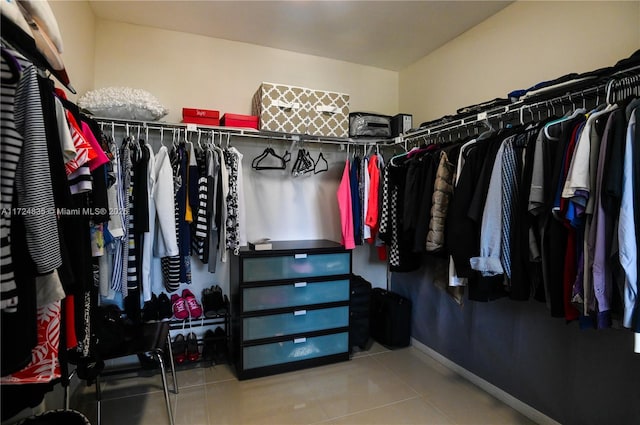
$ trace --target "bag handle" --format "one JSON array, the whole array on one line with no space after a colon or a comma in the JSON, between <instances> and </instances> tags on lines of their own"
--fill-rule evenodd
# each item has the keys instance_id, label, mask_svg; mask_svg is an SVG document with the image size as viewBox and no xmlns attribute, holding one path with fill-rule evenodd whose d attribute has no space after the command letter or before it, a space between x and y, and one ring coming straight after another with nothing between
<instances>
[{"instance_id":1,"label":"bag handle","mask_svg":"<svg viewBox=\"0 0 640 425\"><path fill-rule=\"evenodd\" d=\"M300 104L295 102L288 102L280 100L273 101L276 106L282 109L300 109Z\"/></svg>"}]
</instances>

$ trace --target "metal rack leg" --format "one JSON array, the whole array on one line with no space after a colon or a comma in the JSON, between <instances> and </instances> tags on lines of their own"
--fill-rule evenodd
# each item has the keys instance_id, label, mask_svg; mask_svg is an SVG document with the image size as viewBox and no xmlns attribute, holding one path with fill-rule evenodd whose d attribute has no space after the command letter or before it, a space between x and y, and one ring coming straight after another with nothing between
<instances>
[{"instance_id":1,"label":"metal rack leg","mask_svg":"<svg viewBox=\"0 0 640 425\"><path fill-rule=\"evenodd\" d=\"M179 388L178 388L176 372L175 367L173 354L172 350L171 337L169 333L167 335L167 339L169 358L173 380L173 385L174 393L177 394L179 393Z\"/></svg>"},{"instance_id":2,"label":"metal rack leg","mask_svg":"<svg viewBox=\"0 0 640 425\"><path fill-rule=\"evenodd\" d=\"M169 394L167 386L167 382L165 373L166 373L164 361L162 357L162 353L157 351L153 353L157 360L160 365L163 388L166 405L167 413L169 417L171 425L174 425L174 420L173 415L171 410Z\"/></svg>"},{"instance_id":3,"label":"metal rack leg","mask_svg":"<svg viewBox=\"0 0 640 425\"><path fill-rule=\"evenodd\" d=\"M97 425L101 425L101 393L99 376L96 376L95 384L96 388L96 400L97 398L96 409Z\"/></svg>"}]
</instances>

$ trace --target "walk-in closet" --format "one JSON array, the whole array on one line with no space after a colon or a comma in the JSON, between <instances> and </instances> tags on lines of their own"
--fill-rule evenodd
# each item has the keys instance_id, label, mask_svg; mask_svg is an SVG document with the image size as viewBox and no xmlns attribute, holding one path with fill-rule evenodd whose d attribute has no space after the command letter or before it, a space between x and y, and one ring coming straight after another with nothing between
<instances>
[{"instance_id":1,"label":"walk-in closet","mask_svg":"<svg viewBox=\"0 0 640 425\"><path fill-rule=\"evenodd\" d=\"M2 424L150 424L185 425L230 424L637 424L640 420L640 282L640 1L205 1L7 0L1 2L1 157L0 408Z\"/></svg>"}]
</instances>

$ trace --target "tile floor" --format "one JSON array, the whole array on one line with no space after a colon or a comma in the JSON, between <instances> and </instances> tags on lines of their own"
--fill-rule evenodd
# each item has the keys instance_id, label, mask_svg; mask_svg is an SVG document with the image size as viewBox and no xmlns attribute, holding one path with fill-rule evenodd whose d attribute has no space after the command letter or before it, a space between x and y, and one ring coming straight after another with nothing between
<instances>
[{"instance_id":1,"label":"tile floor","mask_svg":"<svg viewBox=\"0 0 640 425\"><path fill-rule=\"evenodd\" d=\"M375 343L369 350L356 353L350 361L251 380L238 381L228 365L192 368L178 371L179 394L170 393L176 425L235 424L461 424L534 424L530 420L451 371L427 355L412 347L391 351ZM168 425L160 375L149 378L110 379L103 382L102 425ZM81 385L71 407L81 411L96 425L94 390ZM169 387L172 381L168 375Z\"/></svg>"}]
</instances>

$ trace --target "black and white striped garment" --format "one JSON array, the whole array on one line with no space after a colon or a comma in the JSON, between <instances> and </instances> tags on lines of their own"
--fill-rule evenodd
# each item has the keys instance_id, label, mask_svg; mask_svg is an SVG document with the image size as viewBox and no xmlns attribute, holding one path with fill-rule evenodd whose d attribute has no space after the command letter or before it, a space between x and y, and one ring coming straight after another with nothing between
<instances>
[{"instance_id":1,"label":"black and white striped garment","mask_svg":"<svg viewBox=\"0 0 640 425\"><path fill-rule=\"evenodd\" d=\"M195 222L192 225L195 230L192 236L191 241L192 252L197 255L202 262L206 264L208 260L204 255L204 248L208 241L207 237L209 233L209 229L207 216L208 182L206 175L202 175L198 181L198 192L199 203Z\"/></svg>"},{"instance_id":2,"label":"black and white striped garment","mask_svg":"<svg viewBox=\"0 0 640 425\"><path fill-rule=\"evenodd\" d=\"M122 248L120 257L120 262L116 263L114 260L114 267L120 267L120 271L113 273L120 276L121 280L119 290L125 298L128 294L128 273L127 273L129 257L129 236L130 230L129 225L131 204L129 196L130 194L131 176L132 164L130 154L129 143L125 140L123 142L120 154L122 183L122 190L123 204L125 207L123 217L123 228L125 232L122 241Z\"/></svg>"},{"instance_id":3,"label":"black and white striped garment","mask_svg":"<svg viewBox=\"0 0 640 425\"><path fill-rule=\"evenodd\" d=\"M0 290L1 308L5 311L15 311L18 300L11 254L11 212L15 174L22 149L23 142L22 137L15 128L14 115L14 105L17 87L20 76L21 66L16 63L12 64L13 69L2 54L0 72L1 78L0 151L2 158L0 164L1 184L0 205L2 212L0 219L0 266L1 270Z\"/></svg>"},{"instance_id":4,"label":"black and white striped garment","mask_svg":"<svg viewBox=\"0 0 640 425\"><path fill-rule=\"evenodd\" d=\"M50 273L62 264L55 207L52 187L45 127L36 68L18 53L3 49L9 55L2 55L2 155L2 208L12 208L14 189L17 196L17 211L4 210L1 212L14 212L23 216L26 233L26 242L29 254L35 265L37 273L42 274ZM12 266L10 226L11 218L3 213L2 224L2 272L0 291L3 309L13 309L17 303L14 292L15 284Z\"/></svg>"},{"instance_id":5,"label":"black and white striped garment","mask_svg":"<svg viewBox=\"0 0 640 425\"><path fill-rule=\"evenodd\" d=\"M92 189L92 177L89 165L90 164L86 163L77 168L76 170L67 176L69 182L71 194L75 195L76 194L90 192Z\"/></svg>"},{"instance_id":6,"label":"black and white striped garment","mask_svg":"<svg viewBox=\"0 0 640 425\"><path fill-rule=\"evenodd\" d=\"M135 219L134 221L136 204L135 193L135 166L132 165L129 170L130 184L128 189L129 209L128 232L128 248L126 276L127 276L127 291L138 289L138 277L136 251L137 240L134 227L135 227ZM132 158L131 163L133 164L134 160ZM132 148L132 155L134 155Z\"/></svg>"},{"instance_id":7,"label":"black and white striped garment","mask_svg":"<svg viewBox=\"0 0 640 425\"><path fill-rule=\"evenodd\" d=\"M197 159L199 169L198 190L198 202L199 202L196 215L194 218L195 228L194 235L198 238L206 238L208 233L208 212L207 208L208 202L208 194L209 190L207 178L207 151L205 150L199 152Z\"/></svg>"}]
</instances>

